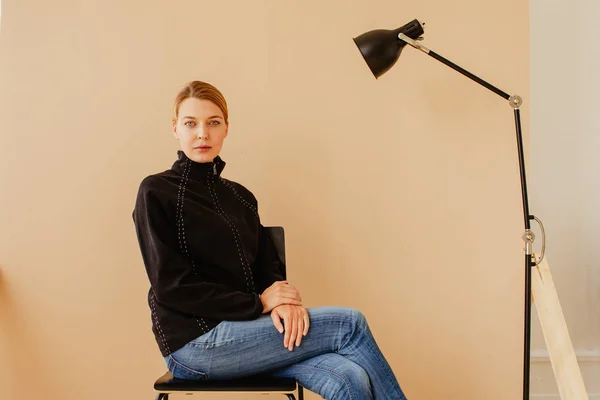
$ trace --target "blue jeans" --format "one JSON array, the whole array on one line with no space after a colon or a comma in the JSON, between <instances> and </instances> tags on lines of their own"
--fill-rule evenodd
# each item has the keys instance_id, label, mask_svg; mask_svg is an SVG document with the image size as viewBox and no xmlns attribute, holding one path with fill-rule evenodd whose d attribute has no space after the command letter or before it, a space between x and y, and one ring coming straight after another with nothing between
<instances>
[{"instance_id":1,"label":"blue jeans","mask_svg":"<svg viewBox=\"0 0 600 400\"><path fill-rule=\"evenodd\" d=\"M223 321L212 330L198 337L165 358L168 368L176 378L201 380L206 379L216 380L229 379L258 374L294 378L307 389L328 400L347 399L367 400L372 399L387 399L402 400L406 399L390 367L375 341L364 316L357 310L339 307L321 307L309 309L310 327L300 346L290 351L283 346L283 335L276 330L269 315L263 315L252 321Z\"/></svg>"}]
</instances>

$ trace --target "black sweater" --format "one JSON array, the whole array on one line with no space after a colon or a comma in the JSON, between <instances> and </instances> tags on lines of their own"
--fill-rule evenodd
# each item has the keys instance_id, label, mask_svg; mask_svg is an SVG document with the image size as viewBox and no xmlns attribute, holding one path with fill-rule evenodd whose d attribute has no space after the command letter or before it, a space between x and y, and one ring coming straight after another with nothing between
<instances>
[{"instance_id":1,"label":"black sweater","mask_svg":"<svg viewBox=\"0 0 600 400\"><path fill-rule=\"evenodd\" d=\"M150 282L148 297L152 320L152 328L162 356L167 356L195 338L209 331L224 320L249 320L257 318L264 311L258 294L282 277L276 252L260 220L255 196L242 185L220 177L226 163L219 157L208 163L198 163L188 158L182 151L178 151L178 158L169 170L146 177L140 185L134 210L132 214L142 256Z\"/></svg>"}]
</instances>

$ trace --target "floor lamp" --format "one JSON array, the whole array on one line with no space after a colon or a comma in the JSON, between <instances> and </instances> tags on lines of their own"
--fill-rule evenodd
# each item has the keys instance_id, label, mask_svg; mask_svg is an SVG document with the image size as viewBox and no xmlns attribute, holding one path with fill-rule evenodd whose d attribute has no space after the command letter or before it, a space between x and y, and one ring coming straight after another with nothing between
<instances>
[{"instance_id":1,"label":"floor lamp","mask_svg":"<svg viewBox=\"0 0 600 400\"><path fill-rule=\"evenodd\" d=\"M579 369L574 354L564 319L549 270L544 267L545 235L542 223L538 218L530 214L528 197L521 125L520 110L522 99L516 95L510 95L420 44L425 26L416 19L395 30L380 29L369 31L353 39L376 79L389 70L397 61L403 48L408 44L441 62L507 100L514 111L522 197L525 232L522 237L525 243L524 331L523 398L529 400L530 374L530 357L532 278L532 270L535 269L534 282L534 294L544 335L549 351L556 379L563 398L582 399L581 390L585 391ZM535 238L530 223L534 219L540 226L542 234L542 249L538 260L533 253L533 245ZM571 392L573 397L563 397ZM569 344L565 346L565 334ZM543 315L540 306L547 312Z\"/></svg>"}]
</instances>

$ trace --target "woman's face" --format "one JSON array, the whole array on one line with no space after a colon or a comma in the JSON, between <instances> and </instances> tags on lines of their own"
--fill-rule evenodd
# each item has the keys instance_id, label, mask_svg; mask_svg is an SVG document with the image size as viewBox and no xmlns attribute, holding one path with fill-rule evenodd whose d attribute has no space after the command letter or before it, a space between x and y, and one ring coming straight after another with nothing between
<instances>
[{"instance_id":1,"label":"woman's face","mask_svg":"<svg viewBox=\"0 0 600 400\"><path fill-rule=\"evenodd\" d=\"M181 148L188 158L194 161L202 163L210 162L220 153L224 140L228 133L228 124L225 122L223 114L218 106L209 100L193 98L187 98L180 105L178 112L178 120L173 123L174 136L180 141Z\"/></svg>"}]
</instances>

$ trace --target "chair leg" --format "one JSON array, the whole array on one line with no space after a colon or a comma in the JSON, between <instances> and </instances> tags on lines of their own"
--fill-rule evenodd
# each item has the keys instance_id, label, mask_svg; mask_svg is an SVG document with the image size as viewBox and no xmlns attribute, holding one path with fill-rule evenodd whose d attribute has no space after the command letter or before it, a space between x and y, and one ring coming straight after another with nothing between
<instances>
[{"instance_id":1,"label":"chair leg","mask_svg":"<svg viewBox=\"0 0 600 400\"><path fill-rule=\"evenodd\" d=\"M303 385L302 387L299 383L298 385L298 400L304 400Z\"/></svg>"},{"instance_id":2,"label":"chair leg","mask_svg":"<svg viewBox=\"0 0 600 400\"><path fill-rule=\"evenodd\" d=\"M156 400L168 400L169 398L169 394L167 393L159 393L156 398Z\"/></svg>"}]
</instances>

